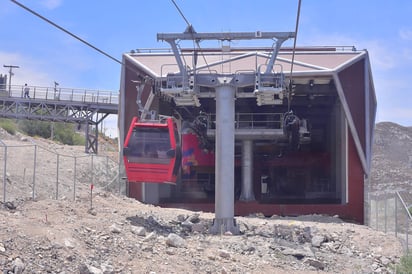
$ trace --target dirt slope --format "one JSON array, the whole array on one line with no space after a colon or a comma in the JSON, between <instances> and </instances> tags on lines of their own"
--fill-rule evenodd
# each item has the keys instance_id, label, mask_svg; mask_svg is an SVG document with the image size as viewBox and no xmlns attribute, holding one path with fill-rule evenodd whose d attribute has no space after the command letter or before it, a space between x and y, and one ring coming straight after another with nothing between
<instances>
[{"instance_id":1,"label":"dirt slope","mask_svg":"<svg viewBox=\"0 0 412 274\"><path fill-rule=\"evenodd\" d=\"M82 197L75 202L67 200L16 201L12 204L5 204L0 210L0 269L5 273L200 273L369 273L377 272L389 274L402 253L402 249L396 238L374 231L367 227L343 222L337 218L316 215L287 219L278 217L266 218L257 216L236 218L243 235L227 235L211 236L206 231L211 224L214 214L174 209L166 209L144 204L129 198L119 197L107 192L94 192L91 199L90 193L82 193Z\"/></svg>"}]
</instances>

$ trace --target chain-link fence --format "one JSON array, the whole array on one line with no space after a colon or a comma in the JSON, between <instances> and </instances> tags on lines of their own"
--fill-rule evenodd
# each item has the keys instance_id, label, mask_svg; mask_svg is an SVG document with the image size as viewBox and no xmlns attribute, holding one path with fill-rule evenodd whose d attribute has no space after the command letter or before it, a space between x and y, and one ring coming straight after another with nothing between
<instances>
[{"instance_id":1,"label":"chain-link fence","mask_svg":"<svg viewBox=\"0 0 412 274\"><path fill-rule=\"evenodd\" d=\"M92 184L106 190L114 192L120 192L121 183L119 175L119 163L107 156L103 156L80 153L73 153L73 155L65 155L44 147L35 144L21 145L6 144L0 140L0 188L3 202L24 198L41 199L47 198L60 199L64 198L75 199L82 193L88 192Z\"/></svg>"},{"instance_id":2,"label":"chain-link fence","mask_svg":"<svg viewBox=\"0 0 412 274\"><path fill-rule=\"evenodd\" d=\"M370 207L369 226L375 229L389 234L393 233L396 237L400 239L407 253L409 253L412 233L411 226L411 215L405 202L402 196L399 192L382 195L370 195Z\"/></svg>"}]
</instances>

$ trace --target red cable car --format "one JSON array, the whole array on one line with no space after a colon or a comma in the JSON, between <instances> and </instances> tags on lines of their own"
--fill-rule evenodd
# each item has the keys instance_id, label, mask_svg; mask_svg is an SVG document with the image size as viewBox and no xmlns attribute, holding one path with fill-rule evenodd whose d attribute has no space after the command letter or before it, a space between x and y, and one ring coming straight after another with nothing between
<instances>
[{"instance_id":1,"label":"red cable car","mask_svg":"<svg viewBox=\"0 0 412 274\"><path fill-rule=\"evenodd\" d=\"M176 124L173 118L169 117L156 121L139 121L138 117L134 117L125 140L123 151L124 161L127 177L129 182L162 183L166 183L175 184L181 163L181 154L179 137Z\"/></svg>"}]
</instances>

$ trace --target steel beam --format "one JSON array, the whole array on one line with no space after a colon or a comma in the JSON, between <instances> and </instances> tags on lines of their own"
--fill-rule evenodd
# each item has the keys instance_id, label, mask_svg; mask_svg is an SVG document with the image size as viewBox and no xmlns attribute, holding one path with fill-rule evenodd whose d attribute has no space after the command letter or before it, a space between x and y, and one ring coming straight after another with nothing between
<instances>
[{"instance_id":1,"label":"steel beam","mask_svg":"<svg viewBox=\"0 0 412 274\"><path fill-rule=\"evenodd\" d=\"M118 110L118 104L97 104L73 101L37 99L25 99L18 97L0 97L0 117L15 119L24 119L57 122L65 122L82 124L86 124L86 133L85 152L97 154L98 152L98 125L110 114L117 114ZM88 126L94 126L93 133L89 132ZM98 114L102 114L99 120Z\"/></svg>"},{"instance_id":2,"label":"steel beam","mask_svg":"<svg viewBox=\"0 0 412 274\"><path fill-rule=\"evenodd\" d=\"M264 39L287 39L296 37L294 32L265 32L257 31L255 32L232 32L210 33L198 33L194 32L174 33L157 33L157 40L167 41L174 40L193 40L197 41L206 40L218 40L222 41L241 40Z\"/></svg>"}]
</instances>

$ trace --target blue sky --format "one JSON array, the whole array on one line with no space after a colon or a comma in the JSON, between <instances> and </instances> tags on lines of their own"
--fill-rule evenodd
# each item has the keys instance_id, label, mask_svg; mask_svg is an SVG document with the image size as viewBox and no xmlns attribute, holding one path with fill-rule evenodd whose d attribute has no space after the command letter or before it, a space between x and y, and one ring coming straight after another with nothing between
<instances>
[{"instance_id":1,"label":"blue sky","mask_svg":"<svg viewBox=\"0 0 412 274\"><path fill-rule=\"evenodd\" d=\"M389 1L379 0L370 1L354 0L339 1L327 0L302 0L301 14L297 42L297 46L335 45L342 46L354 46L358 49L367 49L370 54L374 82L378 101L377 122L390 121L406 126L412 126L412 89L409 81L412 76L412 0ZM7 74L7 69L2 64L21 66L16 71L11 84L20 84L29 83L36 86L53 86L54 81L59 82L61 87L69 87L118 91L120 83L120 65L45 22L8 0L0 0L0 73ZM128 0L117 1L101 0L20 0L20 2L75 34L119 60L123 53L138 48L167 48L167 44L156 40L156 33L183 32L187 25L170 0L152 0L148 1ZM192 24L197 32L246 31L294 31L298 4L298 0L242 0L175 0L186 17ZM117 127L113 117L103 126L109 130ZM291 46L294 41L288 41L284 46Z\"/></svg>"}]
</instances>

